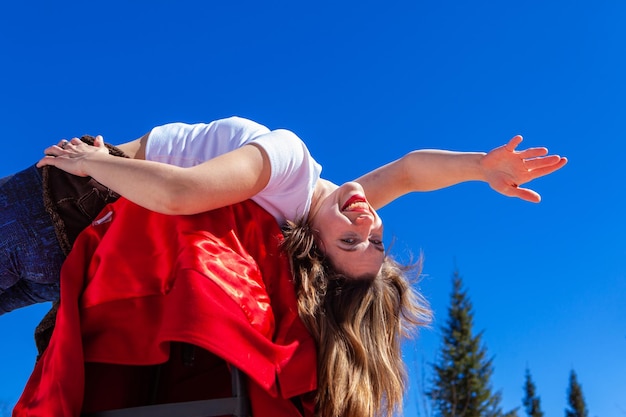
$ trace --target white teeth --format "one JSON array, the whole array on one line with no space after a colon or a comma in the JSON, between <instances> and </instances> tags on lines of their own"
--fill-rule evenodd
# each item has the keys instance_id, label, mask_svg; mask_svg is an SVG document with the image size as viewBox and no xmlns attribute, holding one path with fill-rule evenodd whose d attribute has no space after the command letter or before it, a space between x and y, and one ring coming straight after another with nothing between
<instances>
[{"instance_id":1,"label":"white teeth","mask_svg":"<svg viewBox=\"0 0 626 417\"><path fill-rule=\"evenodd\" d=\"M369 205L365 202L356 202L351 204L344 209L347 211L352 210L357 208L362 209L369 209Z\"/></svg>"}]
</instances>

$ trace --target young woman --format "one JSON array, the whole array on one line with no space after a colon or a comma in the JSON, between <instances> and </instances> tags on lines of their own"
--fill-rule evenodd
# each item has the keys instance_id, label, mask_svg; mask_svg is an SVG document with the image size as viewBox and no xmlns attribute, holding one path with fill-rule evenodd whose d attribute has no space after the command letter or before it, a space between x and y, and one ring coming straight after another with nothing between
<instances>
[{"instance_id":1,"label":"young woman","mask_svg":"<svg viewBox=\"0 0 626 417\"><path fill-rule=\"evenodd\" d=\"M151 210L171 214L190 214L221 207L251 198L271 213L281 225L288 221L303 220L316 230L316 241L338 270L351 276L376 275L385 256L382 246L382 223L375 210L407 192L435 190L470 180L486 181L497 192L535 202L540 200L538 193L518 187L531 180L558 170L567 160L556 155L546 156L546 148L533 148L522 151L514 150L523 138L516 136L509 143L486 154L432 150L415 151L352 182L340 187L320 177L321 168L297 136L286 130L270 130L260 124L241 118L233 117L206 124L189 125L178 123L157 127L141 138L114 148L104 146L100 137L92 148L76 138L50 147L38 166L52 165L77 175L93 177L96 181L86 183L89 194L76 196L74 186L55 200L76 204L74 211L95 215L102 206L116 197L110 189ZM64 239L59 243L59 231L53 223L62 223L64 219L56 214L54 205L41 201L42 169L31 168L0 180L0 247L0 314L32 303L55 300L58 296L58 272L71 243ZM108 187L100 190L98 181ZM131 158L116 158L124 153ZM56 189L64 189L57 180Z\"/></svg>"},{"instance_id":2,"label":"young woman","mask_svg":"<svg viewBox=\"0 0 626 417\"><path fill-rule=\"evenodd\" d=\"M256 123L240 119L228 120L203 125L170 124L157 128L140 139L118 147L135 159L112 158L99 136L92 147L75 138L46 149L46 155L37 166L52 165L78 176L89 176L139 205L160 213L171 214L195 214L251 199L273 214L279 223L305 221L316 234L316 244L337 270L351 277L375 276L379 272L384 256L382 241L382 222L375 210L410 192L436 190L467 181L485 181L497 192L537 203L541 199L537 193L520 185L558 170L566 163L566 159L556 155L547 156L547 148L532 148L522 151L515 150L522 138L516 135L507 144L488 153L429 150L414 151L351 182L339 186L320 177L321 167L311 156L303 142L292 132L285 130L270 131ZM244 129L251 132L225 141L212 131L219 131L222 124L251 124Z\"/></svg>"},{"instance_id":3,"label":"young woman","mask_svg":"<svg viewBox=\"0 0 626 417\"><path fill-rule=\"evenodd\" d=\"M409 192L434 190L468 180L482 180L501 193L537 202L540 198L534 191L518 188L521 184L561 168L567 161L559 156L547 156L546 148L533 148L519 152L514 149L522 140L518 135L506 145L487 153L463 153L431 150L415 151L352 182L339 186L320 178L321 169L298 137L286 130L271 131L253 122L232 118L200 125L171 124L156 128L142 138L118 147L134 159L112 158L99 136L91 147L74 138L49 148L38 166L52 165L76 175L89 176L141 206L164 214L192 214L215 209L251 199L273 215L278 223L287 226L284 247L290 256L294 275L300 316L318 344L318 389L316 401L320 415L372 415L381 409L389 415L401 401L403 373L398 338L404 322L398 316L404 314L418 324L423 323L429 314L426 308L414 299L400 267L387 257L382 242L382 222L374 210Z\"/></svg>"}]
</instances>

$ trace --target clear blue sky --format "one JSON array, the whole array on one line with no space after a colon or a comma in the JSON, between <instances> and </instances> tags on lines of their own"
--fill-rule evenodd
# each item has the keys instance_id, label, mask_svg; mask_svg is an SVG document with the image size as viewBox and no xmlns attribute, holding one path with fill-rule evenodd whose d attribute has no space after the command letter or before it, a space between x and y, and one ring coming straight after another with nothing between
<instances>
[{"instance_id":1,"label":"clear blue sky","mask_svg":"<svg viewBox=\"0 0 626 417\"><path fill-rule=\"evenodd\" d=\"M290 128L305 140L331 180L342 183L414 149L490 150L517 134L525 136L522 146L545 146L571 160L562 171L531 184L544 198L538 205L499 196L484 184L468 183L438 192L408 196L381 211L386 227L386 243L394 239L393 252L402 259L424 252L425 264L420 286L436 311L436 322L405 348L412 378L406 416L416 416L418 383L439 349L439 328L445 321L453 270L459 269L474 305L476 331L483 331L488 353L494 357L493 389L501 390L505 410L521 406L525 367L530 367L547 417L564 415L569 371L576 370L592 417L626 417L626 239L624 187L626 89L626 4L622 1L363 1L125 1L99 2L5 2L0 8L0 64L2 144L0 177L35 163L46 146L79 134L102 134L112 144L136 138L156 125L174 121L197 122L233 115L248 117L273 128ZM49 306L41 305L0 316L0 401L15 402L32 368L35 354L31 331Z\"/></svg>"}]
</instances>

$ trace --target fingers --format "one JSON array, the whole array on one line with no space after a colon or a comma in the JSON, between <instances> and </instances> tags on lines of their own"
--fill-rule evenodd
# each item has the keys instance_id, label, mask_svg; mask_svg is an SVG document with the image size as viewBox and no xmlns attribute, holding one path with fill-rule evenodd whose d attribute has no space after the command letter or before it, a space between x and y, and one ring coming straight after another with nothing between
<instances>
[{"instance_id":1,"label":"fingers","mask_svg":"<svg viewBox=\"0 0 626 417\"><path fill-rule=\"evenodd\" d=\"M534 179L550 174L560 169L567 164L568 160L563 157L558 162L551 165L546 166L542 166L538 168L529 170L529 172Z\"/></svg>"},{"instance_id":2,"label":"fingers","mask_svg":"<svg viewBox=\"0 0 626 417\"><path fill-rule=\"evenodd\" d=\"M513 187L510 191L509 195L513 197L519 198L523 200L535 203L540 203L541 199L540 195L536 192L530 189L517 187Z\"/></svg>"},{"instance_id":3,"label":"fingers","mask_svg":"<svg viewBox=\"0 0 626 417\"><path fill-rule=\"evenodd\" d=\"M63 151L76 151L79 147L84 146L89 146L84 143L80 138L75 137L68 141L69 140L64 139L60 140L57 144L49 147L44 150L46 155L58 156L63 154L67 154L69 152L60 152ZM94 141L94 146L99 148L105 147L104 141L102 136L98 135Z\"/></svg>"},{"instance_id":4,"label":"fingers","mask_svg":"<svg viewBox=\"0 0 626 417\"><path fill-rule=\"evenodd\" d=\"M36 167L40 168L47 165L55 166L56 157L53 155L45 155L41 160L37 162Z\"/></svg>"},{"instance_id":5,"label":"fingers","mask_svg":"<svg viewBox=\"0 0 626 417\"><path fill-rule=\"evenodd\" d=\"M37 163L37 167L40 168L47 165L58 167L59 165L65 158L57 158L57 155L47 154L47 155L40 159ZM58 147L55 145L50 148Z\"/></svg>"},{"instance_id":6,"label":"fingers","mask_svg":"<svg viewBox=\"0 0 626 417\"><path fill-rule=\"evenodd\" d=\"M59 144L50 146L43 151L46 156L50 156L54 157L62 153L64 149L60 146L64 146L67 144L59 142Z\"/></svg>"},{"instance_id":7,"label":"fingers","mask_svg":"<svg viewBox=\"0 0 626 417\"><path fill-rule=\"evenodd\" d=\"M505 145L505 149L510 152L516 152L521 158L526 159L540 157L544 156L548 154L548 149L544 147L534 147L519 151L515 151L516 147L521 143L523 139L521 135L516 135Z\"/></svg>"},{"instance_id":8,"label":"fingers","mask_svg":"<svg viewBox=\"0 0 626 417\"><path fill-rule=\"evenodd\" d=\"M525 159L532 158L540 157L544 156L548 154L548 149L544 147L533 147L535 148L531 148L521 151L518 152L519 156L520 156Z\"/></svg>"},{"instance_id":9,"label":"fingers","mask_svg":"<svg viewBox=\"0 0 626 417\"><path fill-rule=\"evenodd\" d=\"M530 189L522 188L518 188L518 197L524 200L535 203L539 203L541 200L541 196L536 192Z\"/></svg>"},{"instance_id":10,"label":"fingers","mask_svg":"<svg viewBox=\"0 0 626 417\"><path fill-rule=\"evenodd\" d=\"M38 167L49 165L62 169L71 174L82 176L86 176L81 167L81 161L95 153L104 153L109 154L108 150L104 142L103 137L99 135L94 140L94 147L75 137L68 141L64 139L44 150L45 155L41 160L36 163Z\"/></svg>"},{"instance_id":11,"label":"fingers","mask_svg":"<svg viewBox=\"0 0 626 417\"><path fill-rule=\"evenodd\" d=\"M104 141L102 136L101 135L97 135L95 138L94 142L94 146L98 147L100 148L105 147Z\"/></svg>"},{"instance_id":12,"label":"fingers","mask_svg":"<svg viewBox=\"0 0 626 417\"><path fill-rule=\"evenodd\" d=\"M49 147L44 150L44 154L47 156L43 159L50 158L54 158L60 156L65 155L72 150L75 145L74 143L75 139L81 143L83 142L78 139L74 138L69 141L65 139L60 140L57 144ZM43 162L42 165L51 165L53 164Z\"/></svg>"},{"instance_id":13,"label":"fingers","mask_svg":"<svg viewBox=\"0 0 626 417\"><path fill-rule=\"evenodd\" d=\"M71 146L69 147L74 147L80 145L84 144L83 143L79 138L73 137L68 143L67 141L66 147Z\"/></svg>"},{"instance_id":14,"label":"fingers","mask_svg":"<svg viewBox=\"0 0 626 417\"><path fill-rule=\"evenodd\" d=\"M524 160L525 167L529 170L533 170L555 165L561 163L563 158L557 155L549 155L551 156L533 158Z\"/></svg>"},{"instance_id":15,"label":"fingers","mask_svg":"<svg viewBox=\"0 0 626 417\"><path fill-rule=\"evenodd\" d=\"M53 146L46 149L47 150L56 147L61 149L64 150L69 146L75 146L82 143L83 142L79 139L77 138L73 138L70 140L63 139L58 142L57 145L53 145Z\"/></svg>"},{"instance_id":16,"label":"fingers","mask_svg":"<svg viewBox=\"0 0 626 417\"><path fill-rule=\"evenodd\" d=\"M514 152L516 147L521 143L523 139L521 135L516 135L505 145L505 149L510 152Z\"/></svg>"}]
</instances>

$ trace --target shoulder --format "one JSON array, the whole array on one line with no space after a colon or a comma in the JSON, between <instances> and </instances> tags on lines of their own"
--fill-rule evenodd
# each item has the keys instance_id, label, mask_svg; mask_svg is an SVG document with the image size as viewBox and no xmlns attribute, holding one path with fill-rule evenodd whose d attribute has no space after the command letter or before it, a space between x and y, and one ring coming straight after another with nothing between
<instances>
[{"instance_id":1,"label":"shoulder","mask_svg":"<svg viewBox=\"0 0 626 417\"><path fill-rule=\"evenodd\" d=\"M282 129L278 129L256 139L251 143L264 148L270 164L270 179L264 190L252 199L258 203L272 214L281 225L286 219L295 220L308 215L313 191L322 171L321 165L313 158L305 144L297 135L290 131Z\"/></svg>"},{"instance_id":2,"label":"shoulder","mask_svg":"<svg viewBox=\"0 0 626 417\"><path fill-rule=\"evenodd\" d=\"M169 163L180 166L192 166L239 148L253 141L256 137L261 136L270 132L268 128L250 120L235 116L206 123L197 123L193 124L177 122L163 125L154 128L150 133L146 146L146 159Z\"/></svg>"},{"instance_id":3,"label":"shoulder","mask_svg":"<svg viewBox=\"0 0 626 417\"><path fill-rule=\"evenodd\" d=\"M298 161L302 162L313 159L311 154L305 143L294 132L284 129L276 129L266 134L257 137L251 142L261 147L269 154L271 160L275 158L283 160Z\"/></svg>"},{"instance_id":4,"label":"shoulder","mask_svg":"<svg viewBox=\"0 0 626 417\"><path fill-rule=\"evenodd\" d=\"M236 116L220 119L209 122L194 123L174 122L158 126L152 129L150 136L155 136L166 135L170 136L175 135L182 135L194 137L201 136L214 136L225 137L248 136L257 136L269 132L268 128L252 120Z\"/></svg>"}]
</instances>

